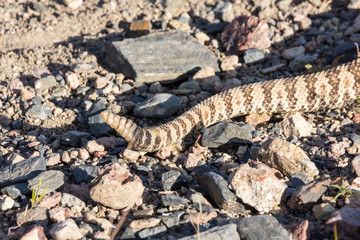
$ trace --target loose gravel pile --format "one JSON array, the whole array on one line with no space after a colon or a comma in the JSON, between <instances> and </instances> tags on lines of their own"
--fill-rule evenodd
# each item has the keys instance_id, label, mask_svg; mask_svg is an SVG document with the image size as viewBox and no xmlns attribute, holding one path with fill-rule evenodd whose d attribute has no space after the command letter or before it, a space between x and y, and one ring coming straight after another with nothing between
<instances>
[{"instance_id":1,"label":"loose gravel pile","mask_svg":"<svg viewBox=\"0 0 360 240\"><path fill-rule=\"evenodd\" d=\"M360 111L357 100L343 108L311 113L255 114L221 122L187 137L183 151L176 155L169 147L129 162L122 155L127 143L100 116L104 110L133 119L141 127L167 122L208 97L230 88L249 83L319 71L350 61L358 56L354 42L360 42L360 1L281 0L277 1L158 0L50 1L2 0L0 4L0 181L0 239L200 239L334 239L334 231L344 239L356 239L360 233Z\"/></svg>"}]
</instances>

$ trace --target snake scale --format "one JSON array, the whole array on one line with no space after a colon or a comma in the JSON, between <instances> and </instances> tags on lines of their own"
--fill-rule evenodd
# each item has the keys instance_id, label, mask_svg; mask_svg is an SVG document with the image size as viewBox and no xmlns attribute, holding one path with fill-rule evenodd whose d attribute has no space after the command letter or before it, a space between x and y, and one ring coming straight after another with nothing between
<instances>
[{"instance_id":1,"label":"snake scale","mask_svg":"<svg viewBox=\"0 0 360 240\"><path fill-rule=\"evenodd\" d=\"M355 99L360 96L360 58L355 60L321 72L286 78L277 79L243 85L225 91L208 98L193 107L171 121L160 125L142 128L136 125L132 120L106 112L102 112L102 116L106 123L116 130L120 135L128 141L128 145L127 149L144 153L157 151L166 146L178 144L181 139L193 131L207 127L220 121L243 115L254 113L261 113L265 112L270 113L295 112L299 111L304 112L312 112L328 108L335 108L343 106L347 102Z\"/></svg>"}]
</instances>

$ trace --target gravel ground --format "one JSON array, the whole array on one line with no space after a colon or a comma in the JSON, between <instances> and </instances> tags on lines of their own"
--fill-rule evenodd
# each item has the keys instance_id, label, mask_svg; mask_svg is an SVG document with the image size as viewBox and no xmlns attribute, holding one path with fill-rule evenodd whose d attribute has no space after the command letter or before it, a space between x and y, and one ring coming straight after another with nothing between
<instances>
[{"instance_id":1,"label":"gravel ground","mask_svg":"<svg viewBox=\"0 0 360 240\"><path fill-rule=\"evenodd\" d=\"M105 110L131 118L141 127L167 122L204 99L223 90L244 84L323 70L356 58L355 42L360 42L360 1L294 1L290 0L250 1L185 0L128 1L124 0L86 1L79 0L47 1L2 0L0 4L0 107L0 239L110 239L117 232L117 239L198 239L197 232L201 232L199 239L334 239L334 228L343 239L355 239L360 233L360 197L355 193L360 192L360 112L357 100L343 108L303 114L250 115L219 123L189 137L183 152L176 156L167 149L141 157L138 161L126 161L122 155L127 143L101 119L100 113ZM162 47L159 38L165 44L180 43L179 47ZM127 58L127 66L117 65L121 57ZM137 72L137 76L128 74L131 69Z\"/></svg>"}]
</instances>

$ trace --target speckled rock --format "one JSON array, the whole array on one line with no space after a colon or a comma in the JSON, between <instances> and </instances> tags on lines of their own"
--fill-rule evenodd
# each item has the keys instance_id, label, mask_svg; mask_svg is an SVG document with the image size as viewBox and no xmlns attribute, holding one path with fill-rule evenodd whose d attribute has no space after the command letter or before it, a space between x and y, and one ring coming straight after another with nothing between
<instances>
[{"instance_id":1,"label":"speckled rock","mask_svg":"<svg viewBox=\"0 0 360 240\"><path fill-rule=\"evenodd\" d=\"M149 98L143 102L137 104L134 110L134 115L138 116L139 117L145 117L152 118L150 117L161 118L165 118L170 116L180 109L181 105L181 100L177 97L175 95L169 94L165 93L167 94L157 94L152 97Z\"/></svg>"}]
</instances>

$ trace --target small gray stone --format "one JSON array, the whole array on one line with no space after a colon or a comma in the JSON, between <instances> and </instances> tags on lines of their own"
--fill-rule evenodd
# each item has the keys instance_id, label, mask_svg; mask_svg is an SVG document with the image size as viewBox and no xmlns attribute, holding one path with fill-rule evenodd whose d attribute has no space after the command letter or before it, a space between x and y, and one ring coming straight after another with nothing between
<instances>
[{"instance_id":1,"label":"small gray stone","mask_svg":"<svg viewBox=\"0 0 360 240\"><path fill-rule=\"evenodd\" d=\"M46 170L46 162L45 158L41 156L37 156L37 157L26 159L18 163L0 169L0 187L2 187L16 183L29 180L29 179L33 178L41 172Z\"/></svg>"},{"instance_id":2,"label":"small gray stone","mask_svg":"<svg viewBox=\"0 0 360 240\"><path fill-rule=\"evenodd\" d=\"M168 228L175 227L173 226L178 226L180 224L181 218L185 213L184 211L177 211L167 216L162 217L162 221L166 226Z\"/></svg>"},{"instance_id":3,"label":"small gray stone","mask_svg":"<svg viewBox=\"0 0 360 240\"><path fill-rule=\"evenodd\" d=\"M227 240L240 240L240 237L238 232L237 231L237 225L234 223L230 223L222 226L217 226L209 229L200 233L199 235L195 234L191 236L181 238L178 240L195 240L199 239L214 240L222 239Z\"/></svg>"},{"instance_id":4,"label":"small gray stone","mask_svg":"<svg viewBox=\"0 0 360 240\"><path fill-rule=\"evenodd\" d=\"M161 196L161 198L163 206L168 207L174 208L177 209L182 209L188 207L191 201L185 198L180 197L173 194L165 194Z\"/></svg>"},{"instance_id":5,"label":"small gray stone","mask_svg":"<svg viewBox=\"0 0 360 240\"><path fill-rule=\"evenodd\" d=\"M42 91L45 90L50 89L56 86L57 82L54 76L50 75L43 78L36 80L34 84L35 89L38 90Z\"/></svg>"},{"instance_id":6,"label":"small gray stone","mask_svg":"<svg viewBox=\"0 0 360 240\"><path fill-rule=\"evenodd\" d=\"M43 172L38 175L34 178L29 180L28 183L28 187L31 192L34 188L36 192L39 189L38 194L41 195L46 188L45 194L47 194L61 187L65 182L65 175L63 172L56 170L49 170L44 172ZM39 186L40 182L41 180L41 186L40 184Z\"/></svg>"},{"instance_id":7,"label":"small gray stone","mask_svg":"<svg viewBox=\"0 0 360 240\"><path fill-rule=\"evenodd\" d=\"M0 209L1 211L5 211L9 210L14 206L15 202L11 197L6 197L0 200Z\"/></svg>"},{"instance_id":8,"label":"small gray stone","mask_svg":"<svg viewBox=\"0 0 360 240\"><path fill-rule=\"evenodd\" d=\"M213 10L216 16L225 22L231 22L234 18L235 17L233 11L232 7L232 3L230 2L223 1L219 1L214 10Z\"/></svg>"},{"instance_id":9,"label":"small gray stone","mask_svg":"<svg viewBox=\"0 0 360 240\"><path fill-rule=\"evenodd\" d=\"M67 131L62 137L62 142L67 145L75 147L79 147L82 139L88 139L91 135L90 133L86 132L75 131L71 130L72 131Z\"/></svg>"},{"instance_id":10,"label":"small gray stone","mask_svg":"<svg viewBox=\"0 0 360 240\"><path fill-rule=\"evenodd\" d=\"M167 232L167 228L164 226L157 226L159 227L155 227L142 230L138 232L138 236L142 239L154 239L163 235Z\"/></svg>"},{"instance_id":11,"label":"small gray stone","mask_svg":"<svg viewBox=\"0 0 360 240\"><path fill-rule=\"evenodd\" d=\"M360 135L356 134L350 134L350 139L355 143L360 143Z\"/></svg>"},{"instance_id":12,"label":"small gray stone","mask_svg":"<svg viewBox=\"0 0 360 240\"><path fill-rule=\"evenodd\" d=\"M84 182L88 183L95 178L96 178L97 174L98 171L100 167L98 166L92 166L82 165L80 166L75 168L74 173L74 182L77 184L81 184L79 183Z\"/></svg>"},{"instance_id":13,"label":"small gray stone","mask_svg":"<svg viewBox=\"0 0 360 240\"><path fill-rule=\"evenodd\" d=\"M236 143L241 144L245 144L252 143L252 135L251 130L244 128L234 123L224 121L205 129L200 143L204 146L212 148L216 148L225 144Z\"/></svg>"},{"instance_id":14,"label":"small gray stone","mask_svg":"<svg viewBox=\"0 0 360 240\"><path fill-rule=\"evenodd\" d=\"M293 189L294 188L297 188L309 183L308 176L305 174L299 173L295 173L297 174L293 174L290 179L289 179L292 184Z\"/></svg>"},{"instance_id":15,"label":"small gray stone","mask_svg":"<svg viewBox=\"0 0 360 240\"><path fill-rule=\"evenodd\" d=\"M244 62L247 64L253 64L261 62L265 60L265 55L263 51L259 49L253 48L255 49L249 49L244 52Z\"/></svg>"},{"instance_id":16,"label":"small gray stone","mask_svg":"<svg viewBox=\"0 0 360 240\"><path fill-rule=\"evenodd\" d=\"M63 88L57 88L55 89L54 89L51 95L53 97L63 97L67 95L67 93L65 89Z\"/></svg>"},{"instance_id":17,"label":"small gray stone","mask_svg":"<svg viewBox=\"0 0 360 240\"><path fill-rule=\"evenodd\" d=\"M181 108L181 101L177 96L170 94L165 93L163 94L157 94L149 98L143 102L138 103L134 109L134 115L138 117L145 117L152 118L150 117L159 118L165 118L170 116Z\"/></svg>"},{"instance_id":18,"label":"small gray stone","mask_svg":"<svg viewBox=\"0 0 360 240\"><path fill-rule=\"evenodd\" d=\"M249 240L275 239L279 239L286 240L286 239L291 240L292 238L291 234L280 224L274 216L270 215L258 215L254 216L240 219L237 226L237 230L240 235L240 239Z\"/></svg>"},{"instance_id":19,"label":"small gray stone","mask_svg":"<svg viewBox=\"0 0 360 240\"><path fill-rule=\"evenodd\" d=\"M62 206L67 207L80 207L81 209L85 208L86 205L85 204L82 200L75 196L71 194L65 193L64 192L61 198L61 202L60 200Z\"/></svg>"},{"instance_id":20,"label":"small gray stone","mask_svg":"<svg viewBox=\"0 0 360 240\"><path fill-rule=\"evenodd\" d=\"M196 81L192 81L190 82L185 82L179 85L178 89L181 90L187 90L196 91L200 91L201 89L198 82Z\"/></svg>"},{"instance_id":21,"label":"small gray stone","mask_svg":"<svg viewBox=\"0 0 360 240\"><path fill-rule=\"evenodd\" d=\"M75 63L77 64L73 64L71 68L73 70L71 71L77 72L81 72L88 71L97 67L97 64L95 63Z\"/></svg>"},{"instance_id":22,"label":"small gray stone","mask_svg":"<svg viewBox=\"0 0 360 240\"><path fill-rule=\"evenodd\" d=\"M5 193L12 198L15 199L21 196L22 195L29 193L28 186L28 184L26 183L19 183L17 184L5 187L1 189L1 192Z\"/></svg>"},{"instance_id":23,"label":"small gray stone","mask_svg":"<svg viewBox=\"0 0 360 240\"><path fill-rule=\"evenodd\" d=\"M312 209L312 210L316 219L323 220L328 220L333 212L337 211L336 210L330 203L320 203L322 204L314 205Z\"/></svg>"},{"instance_id":24,"label":"small gray stone","mask_svg":"<svg viewBox=\"0 0 360 240\"><path fill-rule=\"evenodd\" d=\"M291 60L297 57L297 56L304 55L305 51L305 47L301 46L297 46L299 47L295 47L287 49L282 52L282 56L287 60Z\"/></svg>"},{"instance_id":25,"label":"small gray stone","mask_svg":"<svg viewBox=\"0 0 360 240\"><path fill-rule=\"evenodd\" d=\"M315 62L317 60L318 56L317 54L311 55L306 54L306 55L297 56L289 65L290 69L295 72L301 71L305 69L305 66L306 64Z\"/></svg>"},{"instance_id":26,"label":"small gray stone","mask_svg":"<svg viewBox=\"0 0 360 240\"><path fill-rule=\"evenodd\" d=\"M100 100L96 101L85 116L87 120L88 125L91 132L91 133L97 137L103 134L104 134L108 133L112 131L112 129L103 119L101 115L101 112L106 110L105 104L104 103L102 99L98 99Z\"/></svg>"},{"instance_id":27,"label":"small gray stone","mask_svg":"<svg viewBox=\"0 0 360 240\"><path fill-rule=\"evenodd\" d=\"M167 191L171 190L173 191L177 190L182 186L186 186L187 184L187 180L183 173L181 171L177 170L171 170L162 174L162 185L164 190Z\"/></svg>"},{"instance_id":28,"label":"small gray stone","mask_svg":"<svg viewBox=\"0 0 360 240\"><path fill-rule=\"evenodd\" d=\"M45 120L52 115L51 109L50 106L42 105L33 105L26 113L25 115L30 118L36 119Z\"/></svg>"}]
</instances>

